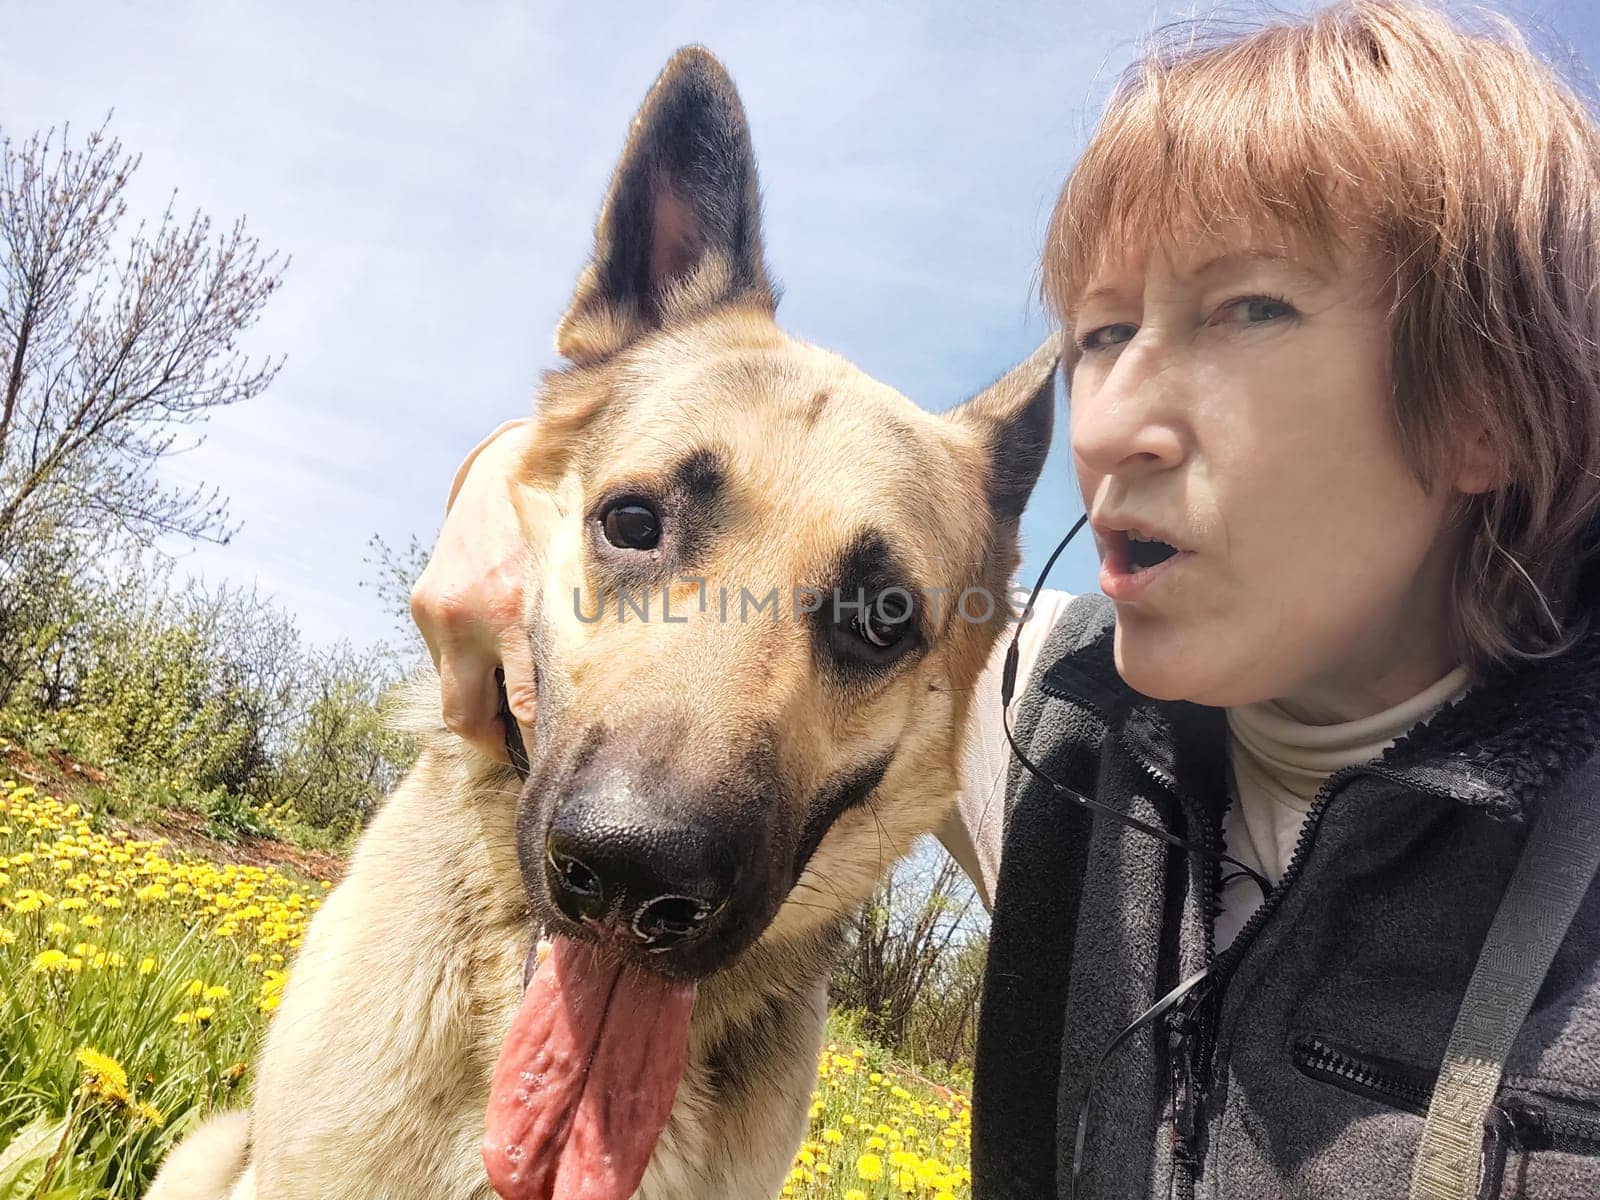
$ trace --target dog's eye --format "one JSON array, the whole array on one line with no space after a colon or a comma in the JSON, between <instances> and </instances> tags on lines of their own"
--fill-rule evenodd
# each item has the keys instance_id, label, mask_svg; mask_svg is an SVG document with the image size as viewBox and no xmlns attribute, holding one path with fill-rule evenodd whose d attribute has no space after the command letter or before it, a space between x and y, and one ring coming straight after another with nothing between
<instances>
[{"instance_id":1,"label":"dog's eye","mask_svg":"<svg viewBox=\"0 0 1600 1200\"><path fill-rule=\"evenodd\" d=\"M908 596L897 589L882 593L865 611L856 613L851 619L851 626L856 635L873 647L882 650L891 649L907 635L911 628L912 605Z\"/></svg>"},{"instance_id":2,"label":"dog's eye","mask_svg":"<svg viewBox=\"0 0 1600 1200\"><path fill-rule=\"evenodd\" d=\"M614 504L603 514L602 525L607 541L618 548L643 550L655 549L660 540L660 522L657 513L648 505L635 501Z\"/></svg>"}]
</instances>

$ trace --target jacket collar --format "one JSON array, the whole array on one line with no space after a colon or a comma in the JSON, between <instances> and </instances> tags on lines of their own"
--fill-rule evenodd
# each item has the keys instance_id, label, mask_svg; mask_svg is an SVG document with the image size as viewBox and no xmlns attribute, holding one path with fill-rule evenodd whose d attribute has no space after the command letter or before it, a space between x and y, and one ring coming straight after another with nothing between
<instances>
[{"instance_id":1,"label":"jacket collar","mask_svg":"<svg viewBox=\"0 0 1600 1200\"><path fill-rule=\"evenodd\" d=\"M1518 664L1487 673L1460 698L1399 738L1378 760L1388 771L1423 790L1447 795L1505 821L1521 821L1534 813L1541 797L1564 775L1595 754L1600 742L1600 621L1573 649L1557 658ZM1154 770L1174 780L1219 780L1225 748L1225 710L1181 701L1157 701L1132 690L1116 671L1113 651L1114 619L1108 619L1096 636L1056 658L1044 671L1045 689L1096 709L1119 734L1129 750Z\"/></svg>"}]
</instances>

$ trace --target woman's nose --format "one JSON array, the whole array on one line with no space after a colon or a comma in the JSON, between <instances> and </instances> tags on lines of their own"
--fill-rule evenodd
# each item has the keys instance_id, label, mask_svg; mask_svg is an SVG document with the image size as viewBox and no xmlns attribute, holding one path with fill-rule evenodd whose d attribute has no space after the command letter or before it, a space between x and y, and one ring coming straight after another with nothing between
<instances>
[{"instance_id":1,"label":"woman's nose","mask_svg":"<svg viewBox=\"0 0 1600 1200\"><path fill-rule=\"evenodd\" d=\"M1079 472L1101 476L1172 468L1182 460L1187 433L1184 423L1186 378L1182 364L1158 348L1145 349L1131 342L1118 356L1116 362L1087 388L1074 388L1069 406L1071 447Z\"/></svg>"}]
</instances>

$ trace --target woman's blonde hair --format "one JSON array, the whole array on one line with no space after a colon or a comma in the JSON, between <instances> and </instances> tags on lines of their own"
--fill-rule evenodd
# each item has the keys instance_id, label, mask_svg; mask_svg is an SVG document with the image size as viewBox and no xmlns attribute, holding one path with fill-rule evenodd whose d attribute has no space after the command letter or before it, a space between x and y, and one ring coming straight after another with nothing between
<instances>
[{"instance_id":1,"label":"woman's blonde hair","mask_svg":"<svg viewBox=\"0 0 1600 1200\"><path fill-rule=\"evenodd\" d=\"M1493 491L1463 498L1456 516L1472 524L1454 579L1453 646L1473 669L1563 654L1589 632L1599 599L1579 596L1583 566L1600 562L1600 130L1584 104L1505 22L1490 17L1471 30L1418 3L1353 0L1293 19L1219 37L1191 25L1158 41L1120 81L1097 129L1071 173L1051 217L1041 279L1045 302L1069 326L1073 306L1108 254L1155 239L1242 229L1353 247L1380 267L1388 287L1394 411L1401 446L1426 491L1450 464L1451 430L1486 427L1503 472Z\"/></svg>"}]
</instances>

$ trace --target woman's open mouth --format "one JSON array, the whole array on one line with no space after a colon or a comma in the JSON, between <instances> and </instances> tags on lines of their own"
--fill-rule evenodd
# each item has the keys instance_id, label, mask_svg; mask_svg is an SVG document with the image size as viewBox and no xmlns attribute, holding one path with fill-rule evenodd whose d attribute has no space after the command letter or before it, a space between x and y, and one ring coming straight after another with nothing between
<instances>
[{"instance_id":1,"label":"woman's open mouth","mask_svg":"<svg viewBox=\"0 0 1600 1200\"><path fill-rule=\"evenodd\" d=\"M1108 553L1104 556L1100 580L1101 590L1113 601L1133 601L1143 597L1154 583L1170 575L1177 566L1193 557L1193 552L1180 550L1166 542L1134 536L1127 531L1121 531L1106 539Z\"/></svg>"}]
</instances>

